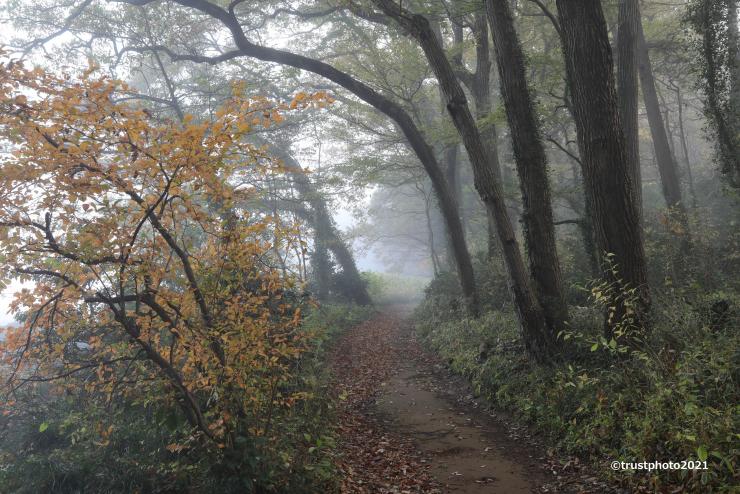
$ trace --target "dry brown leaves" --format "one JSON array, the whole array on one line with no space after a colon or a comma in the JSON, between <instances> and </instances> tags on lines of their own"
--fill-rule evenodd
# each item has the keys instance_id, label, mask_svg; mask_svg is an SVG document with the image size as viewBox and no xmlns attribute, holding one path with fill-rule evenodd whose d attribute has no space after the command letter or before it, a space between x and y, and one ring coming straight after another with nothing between
<instances>
[{"instance_id":1,"label":"dry brown leaves","mask_svg":"<svg viewBox=\"0 0 740 494\"><path fill-rule=\"evenodd\" d=\"M409 440L384 428L382 424L367 413L368 407L372 404L395 369L395 363L408 356L401 355L399 351L391 345L399 318L383 313L346 332L338 341L332 352L330 360L334 375L334 386L341 405L338 428L340 432L339 449L336 463L342 475L341 493L395 493L431 493L440 492L438 485L428 472L428 466L422 463L420 453Z\"/></svg>"}]
</instances>

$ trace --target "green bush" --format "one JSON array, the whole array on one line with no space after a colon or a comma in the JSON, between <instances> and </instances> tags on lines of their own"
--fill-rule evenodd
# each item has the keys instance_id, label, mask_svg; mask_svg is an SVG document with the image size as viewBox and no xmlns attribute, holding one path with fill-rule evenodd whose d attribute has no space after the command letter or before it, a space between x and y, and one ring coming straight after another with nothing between
<instances>
[{"instance_id":1,"label":"green bush","mask_svg":"<svg viewBox=\"0 0 740 494\"><path fill-rule=\"evenodd\" d=\"M469 378L477 392L498 406L511 411L545 435L565 453L576 455L593 464L596 469L629 486L643 485L657 491L667 486L683 486L688 492L729 492L737 475L738 461L738 442L740 338L737 331L740 299L722 292L692 297L674 292L656 297L654 328L648 338L635 348L620 339L605 341L601 324L602 308L598 306L572 308L572 328L562 333L565 356L557 364L537 366L526 358L512 311L489 311L477 320L465 318L442 303L436 292L444 283L439 281L429 289L425 302L416 311L416 328L423 342L445 358L453 370ZM610 460L629 461L707 460L709 469L704 471L611 472Z\"/></svg>"}]
</instances>

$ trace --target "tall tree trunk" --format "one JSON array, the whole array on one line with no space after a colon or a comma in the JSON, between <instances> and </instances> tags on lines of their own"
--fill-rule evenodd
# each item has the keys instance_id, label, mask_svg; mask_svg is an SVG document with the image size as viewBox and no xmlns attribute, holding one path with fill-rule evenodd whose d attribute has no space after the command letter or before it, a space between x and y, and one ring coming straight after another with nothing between
<instances>
[{"instance_id":1,"label":"tall tree trunk","mask_svg":"<svg viewBox=\"0 0 740 494\"><path fill-rule=\"evenodd\" d=\"M458 144L457 143L447 147L444 152L445 176L451 193L458 204L461 204L461 190L459 180L459 173Z\"/></svg>"},{"instance_id":2,"label":"tall tree trunk","mask_svg":"<svg viewBox=\"0 0 740 494\"><path fill-rule=\"evenodd\" d=\"M595 245L593 229L590 222L591 214L587 195L583 193L583 202L576 200L566 198L574 212L578 213L580 217L577 222L578 229L582 239L582 243L588 260L589 273L592 278L597 278L600 274L599 262ZM580 171L582 169L580 158L569 152L565 146L557 145L560 149L565 151L570 158L573 159L578 166L572 166L573 187L577 188L579 184L583 184Z\"/></svg>"},{"instance_id":3,"label":"tall tree trunk","mask_svg":"<svg viewBox=\"0 0 740 494\"><path fill-rule=\"evenodd\" d=\"M671 148L661 112L650 60L641 22L638 27L639 76L650 129L664 197L671 217L679 222L684 231L681 235L681 245L685 255L690 249L688 218L682 196L678 167L673 154Z\"/></svg>"},{"instance_id":4,"label":"tall tree trunk","mask_svg":"<svg viewBox=\"0 0 740 494\"><path fill-rule=\"evenodd\" d=\"M688 147L687 139L684 127L683 110L683 101L681 89L677 85L676 90L678 112L678 122L680 139L684 162L686 169L686 175L688 180L689 190L692 202L692 208L694 209L698 208L697 199L691 166L691 162Z\"/></svg>"},{"instance_id":5,"label":"tall tree trunk","mask_svg":"<svg viewBox=\"0 0 740 494\"><path fill-rule=\"evenodd\" d=\"M738 28L738 10L739 8L737 0L728 0L728 56L730 83L729 109L730 117L730 126L735 137L736 151L740 141L740 36ZM737 178L740 179L740 168L737 171ZM736 156L736 160L740 161L740 157Z\"/></svg>"},{"instance_id":6,"label":"tall tree trunk","mask_svg":"<svg viewBox=\"0 0 740 494\"><path fill-rule=\"evenodd\" d=\"M633 184L628 166L625 143L620 121L613 72L612 54L601 4L594 0L556 0L563 40L563 49L567 76L578 137L586 194L590 204L591 218L597 245L601 255L608 252L618 272L608 268L603 270L605 279L616 285L635 289L638 297L638 318L645 323L650 303L646 262L637 206L634 201ZM627 307L620 302L611 324L626 316Z\"/></svg>"},{"instance_id":7,"label":"tall tree trunk","mask_svg":"<svg viewBox=\"0 0 740 494\"><path fill-rule=\"evenodd\" d=\"M461 222L464 229L464 215L462 206L462 197L459 179L459 167L460 163L459 159L458 144L456 143L447 147L444 152L445 172L446 177L449 188L460 208L460 212ZM451 239L448 234L447 243L447 264L454 270L455 262L454 250Z\"/></svg>"},{"instance_id":8,"label":"tall tree trunk","mask_svg":"<svg viewBox=\"0 0 740 494\"><path fill-rule=\"evenodd\" d=\"M673 159L661 112L650 60L641 26L639 32L639 68L640 80L650 129L664 197L669 208L679 205L682 201L679 177L676 164Z\"/></svg>"},{"instance_id":9,"label":"tall tree trunk","mask_svg":"<svg viewBox=\"0 0 740 494\"><path fill-rule=\"evenodd\" d=\"M475 72L468 76L467 85L472 95L475 108L475 116L476 120L482 120L489 116L492 110L490 77L492 64L490 57L490 48L487 21L484 12L475 12L472 29L475 40L476 62ZM503 171L499 158L497 129L493 121L479 127L481 138L492 169L499 183L503 185ZM488 252L489 257L495 255L498 242L495 217L487 212L487 230ZM511 213L511 208L507 206L510 220L514 217ZM512 224L516 236L516 224Z\"/></svg>"},{"instance_id":10,"label":"tall tree trunk","mask_svg":"<svg viewBox=\"0 0 740 494\"><path fill-rule=\"evenodd\" d=\"M633 185L634 201L637 207L640 220L642 220L642 186L639 147L638 122L638 80L637 71L638 26L640 19L638 0L620 0L619 5L617 36L617 82L620 117L626 145L627 168Z\"/></svg>"},{"instance_id":11,"label":"tall tree trunk","mask_svg":"<svg viewBox=\"0 0 740 494\"><path fill-rule=\"evenodd\" d=\"M548 325L554 333L563 328L568 318L567 306L562 288L562 278L556 244L547 167L547 160L525 73L525 60L514 24L514 20L508 0L487 0L486 4L489 22L493 36L502 95L508 120L523 202L523 219L525 244L535 291L542 306Z\"/></svg>"},{"instance_id":12,"label":"tall tree trunk","mask_svg":"<svg viewBox=\"0 0 740 494\"><path fill-rule=\"evenodd\" d=\"M467 151L474 173L474 184L482 199L494 217L513 294L523 333L523 339L529 354L537 360L545 360L554 345L554 339L546 324L543 312L530 285L529 279L503 198L502 188L468 106L465 94L443 49L425 17L408 12L393 0L375 0L375 4L387 15L395 20L417 40L423 50L444 94L447 109Z\"/></svg>"},{"instance_id":13,"label":"tall tree trunk","mask_svg":"<svg viewBox=\"0 0 740 494\"><path fill-rule=\"evenodd\" d=\"M490 48L487 22L485 12L477 11L474 15L474 21L471 27L474 38L476 57L475 71L471 72L465 68L462 59L463 35L463 28L458 19L451 18L455 46L455 52L450 59L455 65L456 75L472 95L475 107L475 118L480 121L488 117L492 109L490 76L492 64L490 57ZM506 183L498 153L498 139L496 125L491 121L479 126L479 131L495 174L502 185ZM491 214L487 212L487 245L488 257L496 256L498 241L495 220ZM509 218L515 217L512 205L508 203ZM512 224L516 233L516 223Z\"/></svg>"},{"instance_id":14,"label":"tall tree trunk","mask_svg":"<svg viewBox=\"0 0 740 494\"><path fill-rule=\"evenodd\" d=\"M425 215L428 238L428 242L433 271L435 277L439 275L441 271L441 265L436 250L434 232L431 215L431 211L429 198L425 195L424 199L425 201Z\"/></svg>"},{"instance_id":15,"label":"tall tree trunk","mask_svg":"<svg viewBox=\"0 0 740 494\"><path fill-rule=\"evenodd\" d=\"M316 283L316 298L320 301L324 302L328 300L329 296L331 275L331 264L328 252L324 238L326 233L316 226L314 237L314 250L311 258L314 276Z\"/></svg>"}]
</instances>

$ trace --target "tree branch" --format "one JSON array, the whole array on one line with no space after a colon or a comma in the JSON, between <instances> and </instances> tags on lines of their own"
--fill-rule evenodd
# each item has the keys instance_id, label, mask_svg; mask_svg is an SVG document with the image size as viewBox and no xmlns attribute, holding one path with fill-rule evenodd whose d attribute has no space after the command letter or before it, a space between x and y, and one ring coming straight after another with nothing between
<instances>
[{"instance_id":1,"label":"tree branch","mask_svg":"<svg viewBox=\"0 0 740 494\"><path fill-rule=\"evenodd\" d=\"M550 20L554 27L559 37L562 39L563 37L559 22L557 18L547 7L541 0L529 0L537 5L546 17Z\"/></svg>"},{"instance_id":2,"label":"tree branch","mask_svg":"<svg viewBox=\"0 0 740 494\"><path fill-rule=\"evenodd\" d=\"M560 150L566 154L575 161L580 164L582 164L582 163L579 157L563 146L557 141L551 137L547 137L547 139L546 140L552 143L557 146Z\"/></svg>"}]
</instances>

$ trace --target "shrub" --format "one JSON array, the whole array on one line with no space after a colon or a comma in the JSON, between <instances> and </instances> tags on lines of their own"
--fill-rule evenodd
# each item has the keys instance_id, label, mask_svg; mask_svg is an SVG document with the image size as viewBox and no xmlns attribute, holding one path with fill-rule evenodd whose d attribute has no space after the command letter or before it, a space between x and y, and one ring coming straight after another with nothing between
<instances>
[{"instance_id":1,"label":"shrub","mask_svg":"<svg viewBox=\"0 0 740 494\"><path fill-rule=\"evenodd\" d=\"M737 418L740 414L738 386L738 364L740 360L740 337L737 332L740 298L723 292L687 297L686 293L670 292L656 296L654 329L641 345L636 346L618 337L613 340L604 339L600 305L572 308L572 327L563 333L565 355L561 361L546 367L537 365L526 359L512 312L489 311L477 320L463 318L444 304L435 291L443 287L443 281L438 281L428 289L427 298L416 312L416 328L423 342L446 359L452 369L470 379L476 391L497 406L509 410L547 437L565 453L576 455L594 464L595 468L630 486L647 485L656 490L679 485L692 492L731 492L738 465ZM607 467L610 460L630 461L702 460L708 462L708 469L693 471L613 472Z\"/></svg>"}]
</instances>

